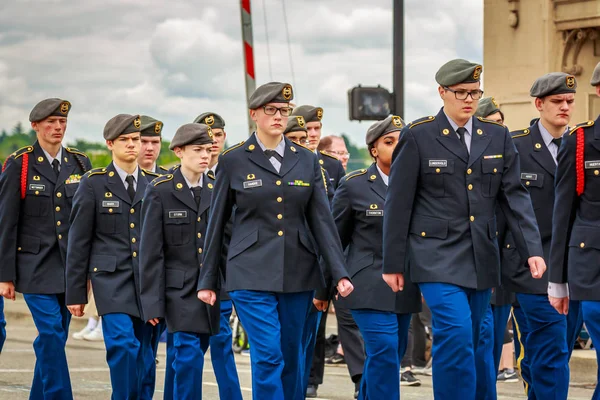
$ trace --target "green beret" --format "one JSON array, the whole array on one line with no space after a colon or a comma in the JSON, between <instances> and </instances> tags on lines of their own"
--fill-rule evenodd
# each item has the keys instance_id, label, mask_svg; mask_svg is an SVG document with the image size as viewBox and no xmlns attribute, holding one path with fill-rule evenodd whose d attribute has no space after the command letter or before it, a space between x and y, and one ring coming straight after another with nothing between
<instances>
[{"instance_id":1,"label":"green beret","mask_svg":"<svg viewBox=\"0 0 600 400\"><path fill-rule=\"evenodd\" d=\"M114 140L120 136L126 134L136 132L140 132L141 126L141 120L139 115L119 114L108 121L105 126L103 136L105 140Z\"/></svg>"},{"instance_id":2,"label":"green beret","mask_svg":"<svg viewBox=\"0 0 600 400\"><path fill-rule=\"evenodd\" d=\"M50 116L54 116L67 117L69 112L71 108L71 103L68 101L56 98L49 98L42 101L35 105L30 113L29 120L31 122L37 122L45 119Z\"/></svg>"},{"instance_id":3,"label":"green beret","mask_svg":"<svg viewBox=\"0 0 600 400\"><path fill-rule=\"evenodd\" d=\"M320 107L315 107L311 105L301 105L303 106L296 107L293 111L292 116L302 116L307 123L314 122L321 122L323 115L323 109Z\"/></svg>"},{"instance_id":4,"label":"green beret","mask_svg":"<svg viewBox=\"0 0 600 400\"><path fill-rule=\"evenodd\" d=\"M492 97L485 97L479 101L477 110L474 116L477 117L487 118L489 116L497 112L501 113L504 120L503 115L496 100Z\"/></svg>"},{"instance_id":5,"label":"green beret","mask_svg":"<svg viewBox=\"0 0 600 400\"><path fill-rule=\"evenodd\" d=\"M600 61L596 66L593 72L592 77L590 82L592 86L596 86L600 84Z\"/></svg>"},{"instance_id":6,"label":"green beret","mask_svg":"<svg viewBox=\"0 0 600 400\"><path fill-rule=\"evenodd\" d=\"M162 132L163 124L162 122L148 116L142 115L140 118L141 122L141 126L140 131L142 136L160 137Z\"/></svg>"},{"instance_id":7,"label":"green beret","mask_svg":"<svg viewBox=\"0 0 600 400\"><path fill-rule=\"evenodd\" d=\"M201 123L205 124L209 126L213 129L224 129L225 125L224 119L219 115L215 113L211 112L207 112L202 114L195 118L194 123Z\"/></svg>"},{"instance_id":8,"label":"green beret","mask_svg":"<svg viewBox=\"0 0 600 400\"><path fill-rule=\"evenodd\" d=\"M388 133L396 131L400 131L406 125L400 116L390 115L383 120L377 122L370 126L367 132L366 137L366 144L369 146L373 144L376 140Z\"/></svg>"},{"instance_id":9,"label":"green beret","mask_svg":"<svg viewBox=\"0 0 600 400\"><path fill-rule=\"evenodd\" d=\"M533 84L530 90L530 97L540 98L551 95L570 93L576 93L577 83L575 77L572 75L567 74L563 72L552 72L538 78Z\"/></svg>"},{"instance_id":10,"label":"green beret","mask_svg":"<svg viewBox=\"0 0 600 400\"><path fill-rule=\"evenodd\" d=\"M169 149L172 150L176 147L182 147L188 145L197 145L212 144L214 141L211 127L201 123L187 123L178 128L170 144Z\"/></svg>"},{"instance_id":11,"label":"green beret","mask_svg":"<svg viewBox=\"0 0 600 400\"><path fill-rule=\"evenodd\" d=\"M479 64L473 63L463 59L455 59L448 62L441 67L436 74L435 79L440 86L451 86L463 83L472 83L479 82L482 71L482 66Z\"/></svg>"},{"instance_id":12,"label":"green beret","mask_svg":"<svg viewBox=\"0 0 600 400\"><path fill-rule=\"evenodd\" d=\"M284 135L288 133L300 131L307 132L306 125L304 118L300 116L289 117L286 128L283 133Z\"/></svg>"},{"instance_id":13,"label":"green beret","mask_svg":"<svg viewBox=\"0 0 600 400\"><path fill-rule=\"evenodd\" d=\"M250 97L249 102L249 110L257 109L269 103L289 103L293 98L293 92L292 87L289 83L272 82L262 85L255 90Z\"/></svg>"}]
</instances>

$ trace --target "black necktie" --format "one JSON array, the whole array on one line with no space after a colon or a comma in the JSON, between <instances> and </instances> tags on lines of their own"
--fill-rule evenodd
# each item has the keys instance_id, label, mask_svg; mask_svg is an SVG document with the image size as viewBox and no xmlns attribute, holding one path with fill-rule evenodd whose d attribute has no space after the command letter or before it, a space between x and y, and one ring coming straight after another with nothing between
<instances>
[{"instance_id":1,"label":"black necktie","mask_svg":"<svg viewBox=\"0 0 600 400\"><path fill-rule=\"evenodd\" d=\"M274 150L272 150L266 149L268 150L264 150L264 153L268 160L269 159L272 157L273 157L279 161L281 164L283 160L283 157L278 153Z\"/></svg>"},{"instance_id":2,"label":"black necktie","mask_svg":"<svg viewBox=\"0 0 600 400\"><path fill-rule=\"evenodd\" d=\"M199 206L201 198L201 193L202 187L198 186L194 187L192 187L190 188L193 193L194 199L197 205L198 206Z\"/></svg>"},{"instance_id":3,"label":"black necktie","mask_svg":"<svg viewBox=\"0 0 600 400\"><path fill-rule=\"evenodd\" d=\"M51 164L55 174L56 174L57 177L59 174L59 170L60 162L56 159L54 159Z\"/></svg>"},{"instance_id":4,"label":"black necktie","mask_svg":"<svg viewBox=\"0 0 600 400\"><path fill-rule=\"evenodd\" d=\"M128 184L127 191L129 195L132 202L135 196L134 181L134 179L132 175L131 175L127 175L126 180L126 181Z\"/></svg>"},{"instance_id":5,"label":"black necktie","mask_svg":"<svg viewBox=\"0 0 600 400\"><path fill-rule=\"evenodd\" d=\"M560 148L562 141L562 137L560 138L556 138L552 139L552 143L553 143L559 148Z\"/></svg>"},{"instance_id":6,"label":"black necktie","mask_svg":"<svg viewBox=\"0 0 600 400\"><path fill-rule=\"evenodd\" d=\"M467 132L466 128L462 127L459 127L456 132L459 135L460 141L465 149L468 151L465 140L465 135Z\"/></svg>"}]
</instances>

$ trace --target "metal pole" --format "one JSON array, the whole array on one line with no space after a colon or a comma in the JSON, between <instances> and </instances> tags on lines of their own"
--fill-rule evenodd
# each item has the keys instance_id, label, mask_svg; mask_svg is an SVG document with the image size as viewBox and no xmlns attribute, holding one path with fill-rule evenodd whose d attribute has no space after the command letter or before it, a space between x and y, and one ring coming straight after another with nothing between
<instances>
[{"instance_id":1,"label":"metal pole","mask_svg":"<svg viewBox=\"0 0 600 400\"><path fill-rule=\"evenodd\" d=\"M241 16L242 34L245 69L245 77L246 99L247 106L248 106L249 98L256 88L253 48L253 36L250 0L241 0ZM255 131L255 125L248 113L248 128L249 134Z\"/></svg>"},{"instance_id":2,"label":"metal pole","mask_svg":"<svg viewBox=\"0 0 600 400\"><path fill-rule=\"evenodd\" d=\"M393 0L393 84L394 106L394 114L400 116L405 120L404 109L404 0Z\"/></svg>"}]
</instances>

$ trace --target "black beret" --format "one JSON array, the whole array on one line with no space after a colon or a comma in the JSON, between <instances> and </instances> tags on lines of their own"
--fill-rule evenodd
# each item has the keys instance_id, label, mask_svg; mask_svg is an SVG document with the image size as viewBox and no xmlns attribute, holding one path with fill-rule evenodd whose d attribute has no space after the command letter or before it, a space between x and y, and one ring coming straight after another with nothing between
<instances>
[{"instance_id":1,"label":"black beret","mask_svg":"<svg viewBox=\"0 0 600 400\"><path fill-rule=\"evenodd\" d=\"M293 132L300 131L307 132L306 125L304 118L300 116L289 117L286 128L283 133L284 135L288 133Z\"/></svg>"},{"instance_id":2,"label":"black beret","mask_svg":"<svg viewBox=\"0 0 600 400\"><path fill-rule=\"evenodd\" d=\"M182 147L188 145L197 145L212 144L214 141L211 127L201 123L187 123L178 128L170 144L169 149L172 150L176 147Z\"/></svg>"},{"instance_id":3,"label":"black beret","mask_svg":"<svg viewBox=\"0 0 600 400\"><path fill-rule=\"evenodd\" d=\"M271 82L262 85L255 90L250 97L249 102L249 109L253 110L261 107L269 103L289 103L293 98L293 92L292 87L289 83Z\"/></svg>"},{"instance_id":4,"label":"black beret","mask_svg":"<svg viewBox=\"0 0 600 400\"><path fill-rule=\"evenodd\" d=\"M296 107L293 111L292 116L302 116L307 123L314 122L320 122L323 116L323 110L321 107L317 107L310 105L301 105L303 106Z\"/></svg>"},{"instance_id":5,"label":"black beret","mask_svg":"<svg viewBox=\"0 0 600 400\"><path fill-rule=\"evenodd\" d=\"M224 119L219 115L215 113L211 112L207 112L202 114L195 118L194 123L201 123L205 124L209 126L213 129L224 129L225 125Z\"/></svg>"},{"instance_id":6,"label":"black beret","mask_svg":"<svg viewBox=\"0 0 600 400\"><path fill-rule=\"evenodd\" d=\"M105 126L103 136L105 140L114 140L121 135L136 132L140 132L141 126L141 120L139 115L119 114L108 121Z\"/></svg>"},{"instance_id":7,"label":"black beret","mask_svg":"<svg viewBox=\"0 0 600 400\"><path fill-rule=\"evenodd\" d=\"M436 74L435 78L438 84L442 86L451 86L463 83L472 83L479 82L482 71L482 66L463 59L455 59L448 62L441 67Z\"/></svg>"},{"instance_id":8,"label":"black beret","mask_svg":"<svg viewBox=\"0 0 600 400\"><path fill-rule=\"evenodd\" d=\"M485 97L479 101L477 110L474 116L479 117L486 118L491 115L497 112L501 112L499 105L493 97Z\"/></svg>"},{"instance_id":9,"label":"black beret","mask_svg":"<svg viewBox=\"0 0 600 400\"><path fill-rule=\"evenodd\" d=\"M530 96L537 98L553 95L569 93L576 93L577 83L575 77L572 75L567 74L563 72L552 72L539 77L533 84L530 90Z\"/></svg>"},{"instance_id":10,"label":"black beret","mask_svg":"<svg viewBox=\"0 0 600 400\"><path fill-rule=\"evenodd\" d=\"M29 120L31 122L37 122L45 119L50 116L54 116L67 117L69 112L71 108L71 103L65 100L60 99L56 98L49 98L42 101L35 105L30 113Z\"/></svg>"},{"instance_id":11,"label":"black beret","mask_svg":"<svg viewBox=\"0 0 600 400\"><path fill-rule=\"evenodd\" d=\"M160 137L162 132L163 124L162 122L148 116L143 115L140 117L141 123L141 129L140 127L141 136L149 136Z\"/></svg>"},{"instance_id":12,"label":"black beret","mask_svg":"<svg viewBox=\"0 0 600 400\"><path fill-rule=\"evenodd\" d=\"M400 131L406 125L400 116L390 115L383 120L375 123L368 129L366 136L366 143L368 146L374 143L378 139L382 136L391 132Z\"/></svg>"}]
</instances>

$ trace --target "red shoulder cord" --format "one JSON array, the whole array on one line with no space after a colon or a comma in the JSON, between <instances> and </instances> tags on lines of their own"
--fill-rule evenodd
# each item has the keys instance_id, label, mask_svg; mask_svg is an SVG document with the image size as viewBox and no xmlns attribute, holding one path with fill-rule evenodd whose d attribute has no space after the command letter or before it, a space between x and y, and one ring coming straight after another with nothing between
<instances>
[{"instance_id":1,"label":"red shoulder cord","mask_svg":"<svg viewBox=\"0 0 600 400\"><path fill-rule=\"evenodd\" d=\"M578 128L576 132L576 191L578 196L581 196L584 191L585 182L584 169L584 128Z\"/></svg>"},{"instance_id":2,"label":"red shoulder cord","mask_svg":"<svg viewBox=\"0 0 600 400\"><path fill-rule=\"evenodd\" d=\"M26 189L28 170L28 157L29 157L27 153L25 153L22 157L22 164L20 180L20 187L21 199L24 199L26 194ZM5 161L2 167L2 173L6 169L6 165L10 157L8 157Z\"/></svg>"}]
</instances>

